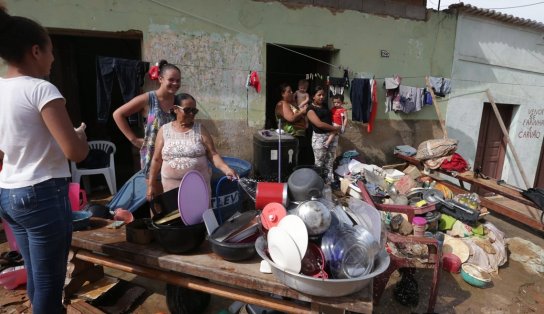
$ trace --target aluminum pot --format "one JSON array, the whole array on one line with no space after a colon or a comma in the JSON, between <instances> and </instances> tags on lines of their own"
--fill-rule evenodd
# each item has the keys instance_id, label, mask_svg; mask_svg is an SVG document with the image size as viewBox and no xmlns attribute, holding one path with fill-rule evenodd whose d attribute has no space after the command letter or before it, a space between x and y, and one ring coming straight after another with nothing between
<instances>
[{"instance_id":1,"label":"aluminum pot","mask_svg":"<svg viewBox=\"0 0 544 314\"><path fill-rule=\"evenodd\" d=\"M332 217L330 209L323 203L316 199L311 199L313 200L306 201L297 206L295 213L298 216L303 220L307 228L308 234L310 236L314 236L319 235L325 232L329 227L331 225Z\"/></svg>"},{"instance_id":2,"label":"aluminum pot","mask_svg":"<svg viewBox=\"0 0 544 314\"><path fill-rule=\"evenodd\" d=\"M289 193L291 200L296 201L305 201L309 200L314 196L320 196L324 187L324 182L323 180L316 171L310 168L301 168L296 170L290 175L288 179L288 183Z\"/></svg>"}]
</instances>

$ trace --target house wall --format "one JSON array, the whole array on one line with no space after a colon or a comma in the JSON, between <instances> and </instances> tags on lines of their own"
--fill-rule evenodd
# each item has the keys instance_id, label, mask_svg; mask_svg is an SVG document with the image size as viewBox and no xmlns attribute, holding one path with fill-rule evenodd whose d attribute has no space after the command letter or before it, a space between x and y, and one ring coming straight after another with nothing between
<instances>
[{"instance_id":1,"label":"house wall","mask_svg":"<svg viewBox=\"0 0 544 314\"><path fill-rule=\"evenodd\" d=\"M220 1L216 0L120 0L114 1L52 0L19 1L7 0L7 5L11 14L27 16L38 21L46 27L117 32L137 29L143 33L143 59L154 62L164 58L182 69L182 90L194 95L201 110L199 117L209 128L221 153L251 160L253 155L251 141L251 135L265 124L265 97L251 89L246 93L245 84L248 70L257 70L265 85L266 43L322 48L330 44L337 50L332 62L354 71L374 74L378 81L379 109L374 131L370 135L360 123L353 122L341 140L341 150L358 149L372 162L384 163L392 160L391 154L395 145L405 144L417 146L422 140L442 136L433 107L428 107L416 114L404 115L385 113L383 79L397 73L402 76L404 85L423 87L425 75L450 77L456 22L455 17L444 13L428 12L428 21L422 21L374 15L354 10L337 11L309 5L290 7L277 2L266 2L243 0ZM342 72L334 67L329 75L341 76ZM389 51L389 58L381 58L381 49ZM152 83L146 85L146 89L156 88Z\"/></svg>"},{"instance_id":2,"label":"house wall","mask_svg":"<svg viewBox=\"0 0 544 314\"><path fill-rule=\"evenodd\" d=\"M474 162L483 107L484 102L489 102L484 90L488 89L497 104L515 105L509 132L509 136L518 155L523 168L530 183L534 182L544 135L544 42L539 32L483 18L464 15L459 15L458 22L452 76L455 91L449 96L447 114L447 127L449 136L460 140L458 151L470 164ZM503 170L503 179L512 184L523 187L525 186L512 153L509 148Z\"/></svg>"}]
</instances>

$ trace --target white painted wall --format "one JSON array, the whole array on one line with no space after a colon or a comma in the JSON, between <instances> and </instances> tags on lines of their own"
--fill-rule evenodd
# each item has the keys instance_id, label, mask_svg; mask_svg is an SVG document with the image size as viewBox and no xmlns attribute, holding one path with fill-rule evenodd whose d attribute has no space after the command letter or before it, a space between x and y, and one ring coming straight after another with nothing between
<instances>
[{"instance_id":1,"label":"white painted wall","mask_svg":"<svg viewBox=\"0 0 544 314\"><path fill-rule=\"evenodd\" d=\"M460 140L458 151L472 166L474 162L483 106L488 99L484 90L489 89L497 104L516 105L509 130L509 135L530 184L534 182L544 135L544 39L541 32L479 17L460 15L458 19L454 58L452 70L453 90L447 100L447 116L446 121L449 137ZM525 186L515 161L513 154L509 148L506 158L502 178L510 183L521 187Z\"/></svg>"}]
</instances>

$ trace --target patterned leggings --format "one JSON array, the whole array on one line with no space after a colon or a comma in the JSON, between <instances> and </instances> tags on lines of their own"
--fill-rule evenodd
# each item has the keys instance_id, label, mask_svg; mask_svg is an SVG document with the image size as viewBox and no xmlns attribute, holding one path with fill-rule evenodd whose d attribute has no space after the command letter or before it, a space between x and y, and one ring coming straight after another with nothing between
<instances>
[{"instance_id":1,"label":"patterned leggings","mask_svg":"<svg viewBox=\"0 0 544 314\"><path fill-rule=\"evenodd\" d=\"M312 136L312 146L314 154L315 160L315 166L323 169L326 178L330 182L333 178L333 166L335 158L336 150L338 143L338 137L335 138L327 148L324 147L328 137L328 133L323 134L319 134L314 132Z\"/></svg>"}]
</instances>

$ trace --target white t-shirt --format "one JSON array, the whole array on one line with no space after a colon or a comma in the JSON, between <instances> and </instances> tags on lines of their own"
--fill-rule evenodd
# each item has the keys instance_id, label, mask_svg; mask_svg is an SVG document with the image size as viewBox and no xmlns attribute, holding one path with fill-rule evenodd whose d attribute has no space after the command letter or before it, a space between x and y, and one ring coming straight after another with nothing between
<instances>
[{"instance_id":1,"label":"white t-shirt","mask_svg":"<svg viewBox=\"0 0 544 314\"><path fill-rule=\"evenodd\" d=\"M26 76L4 79L0 77L0 150L4 152L3 167L0 173L0 187L11 189L34 185L52 178L70 177L70 173L66 157L45 125L40 112L46 104L55 99L64 99L56 87L47 81Z\"/></svg>"}]
</instances>

